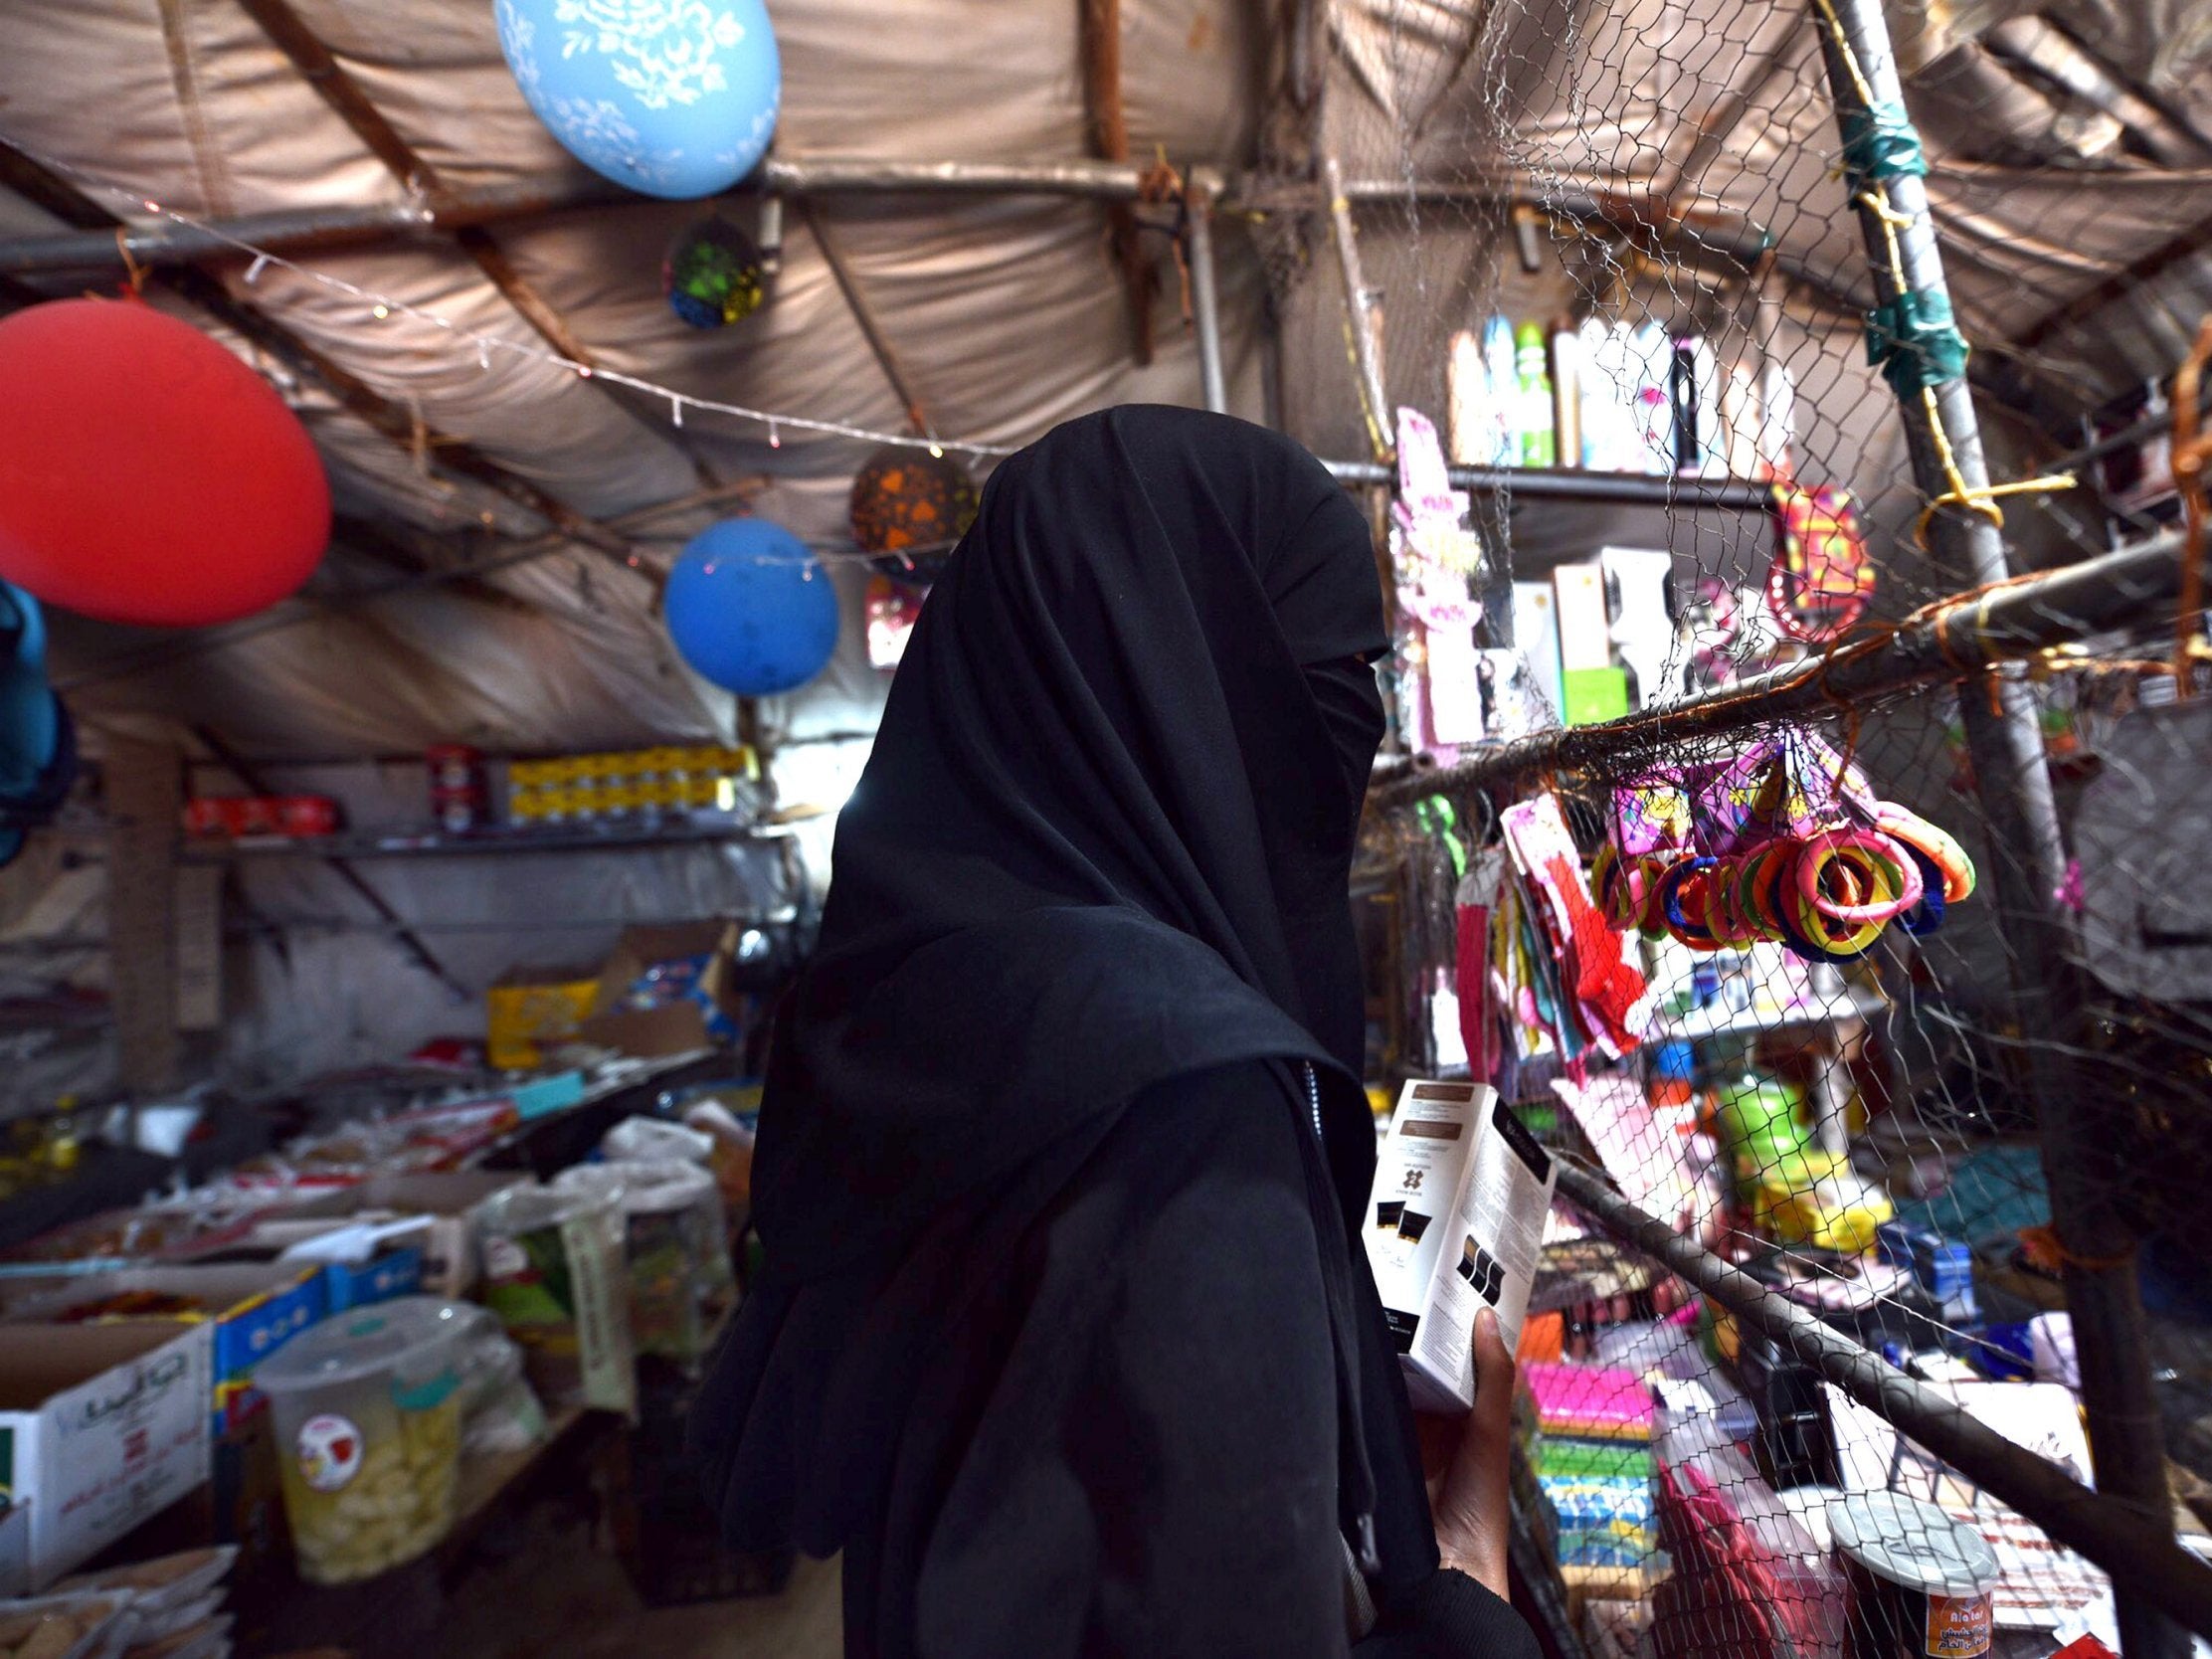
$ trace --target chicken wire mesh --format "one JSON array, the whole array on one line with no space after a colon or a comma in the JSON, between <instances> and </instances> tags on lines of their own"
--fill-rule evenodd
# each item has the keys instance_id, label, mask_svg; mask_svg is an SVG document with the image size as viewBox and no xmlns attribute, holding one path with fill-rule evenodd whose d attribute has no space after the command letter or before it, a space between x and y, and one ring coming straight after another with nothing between
<instances>
[{"instance_id":1,"label":"chicken wire mesh","mask_svg":"<svg viewBox=\"0 0 2212 1659\"><path fill-rule=\"evenodd\" d=\"M2180 10L2157 26L2092 3L1893 13L1899 107L1868 45L1829 4L1350 0L1286 10L1284 94L1253 230L1272 282L1284 420L1325 454L1372 457L1387 470L1398 763L1474 763L1455 788L1404 790L1370 818L1358 879L1381 1070L1394 1077L1489 1076L1561 1157L2087 1484L2096 1440L2104 1486L2201 1540L2212 1444L2204 1194L2212 1166L2212 919L2188 865L2207 826L2191 785L2211 750L2196 627L2161 585L2120 630L2072 628L1996 675L1957 673L1691 735L1649 713L1885 638L1998 579L2147 544L2177 562L2171 379L2212 299L2203 248L2212 219L2212 92ZM1527 1325L1516 1489L1522 1561L1568 1637L1596 1654L2045 1654L2083 1628L2149 1653L2173 1638L2131 1602L2116 1623L2107 1576L1756 1330L1560 1202ZM1643 714L1595 762L1485 775L1479 757L1528 733ZM1994 1589L1993 1633L1942 1590L1908 1607L1885 1589L1935 1559ZM2002 520L2004 570L1977 563L1961 519ZM1909 246L1932 225L1950 277L1939 297ZM1965 380L1980 439L1939 389ZM2069 1289L2091 1354L2070 1346Z\"/></svg>"}]
</instances>

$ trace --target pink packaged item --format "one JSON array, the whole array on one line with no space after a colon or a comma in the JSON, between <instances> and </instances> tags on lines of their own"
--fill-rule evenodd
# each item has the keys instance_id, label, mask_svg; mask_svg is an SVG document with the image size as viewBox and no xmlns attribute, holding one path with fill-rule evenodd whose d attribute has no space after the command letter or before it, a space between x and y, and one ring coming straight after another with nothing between
<instances>
[{"instance_id":1,"label":"pink packaged item","mask_svg":"<svg viewBox=\"0 0 2212 1659\"><path fill-rule=\"evenodd\" d=\"M1520 1370L1535 1401L1541 1427L1546 1434L1587 1439L1648 1441L1653 1435L1656 1413L1651 1388L1637 1372L1623 1368L1583 1366L1566 1363L1526 1362Z\"/></svg>"}]
</instances>

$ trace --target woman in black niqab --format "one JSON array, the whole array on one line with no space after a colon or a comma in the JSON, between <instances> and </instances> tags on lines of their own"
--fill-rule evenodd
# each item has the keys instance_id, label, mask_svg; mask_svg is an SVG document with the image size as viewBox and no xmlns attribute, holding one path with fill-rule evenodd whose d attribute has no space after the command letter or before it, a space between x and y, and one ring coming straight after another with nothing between
<instances>
[{"instance_id":1,"label":"woman in black niqab","mask_svg":"<svg viewBox=\"0 0 2212 1659\"><path fill-rule=\"evenodd\" d=\"M1221 416L1127 406L1065 424L1002 464L909 643L865 773L839 821L819 950L779 1012L753 1178L765 1263L692 1416L692 1438L733 1545L843 1554L846 1647L856 1659L1047 1659L1058 1654L1340 1656L1379 1602L1383 1629L1351 1652L1524 1651L1529 1635L1492 1595L1438 1566L1410 1419L1356 1228L1376 1156L1363 1090L1363 989L1347 885L1361 803L1384 720L1371 664L1388 645L1367 521L1322 467L1291 440ZM1453 1596L1504 1633L1481 1647L1402 1645Z\"/></svg>"}]
</instances>

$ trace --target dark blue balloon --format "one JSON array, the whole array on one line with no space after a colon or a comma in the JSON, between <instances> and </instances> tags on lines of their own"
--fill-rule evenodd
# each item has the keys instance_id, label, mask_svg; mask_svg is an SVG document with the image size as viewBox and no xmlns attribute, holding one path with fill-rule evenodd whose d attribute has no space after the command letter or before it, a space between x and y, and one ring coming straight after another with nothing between
<instances>
[{"instance_id":1,"label":"dark blue balloon","mask_svg":"<svg viewBox=\"0 0 2212 1659\"><path fill-rule=\"evenodd\" d=\"M782 526L757 518L734 518L709 527L688 544L671 573L664 596L664 613L670 637L686 662L705 678L741 696L767 695L792 690L815 677L829 661L838 638L838 601L827 572L803 543Z\"/></svg>"}]
</instances>

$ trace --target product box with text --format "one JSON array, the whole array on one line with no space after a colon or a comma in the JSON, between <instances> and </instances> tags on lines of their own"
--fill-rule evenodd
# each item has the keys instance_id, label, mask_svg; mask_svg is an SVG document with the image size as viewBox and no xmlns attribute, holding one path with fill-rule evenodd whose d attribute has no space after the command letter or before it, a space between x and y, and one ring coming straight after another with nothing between
<instances>
[{"instance_id":1,"label":"product box with text","mask_svg":"<svg viewBox=\"0 0 2212 1659\"><path fill-rule=\"evenodd\" d=\"M1474 1400L1472 1326L1481 1307L1494 1309L1509 1353L1517 1346L1539 1257L1544 1223L1557 1176L1551 1159L1487 1084L1411 1081L1405 1085L1380 1158L1363 1231L1377 1285L1415 1408L1439 1411L1469 1408Z\"/></svg>"}]
</instances>

